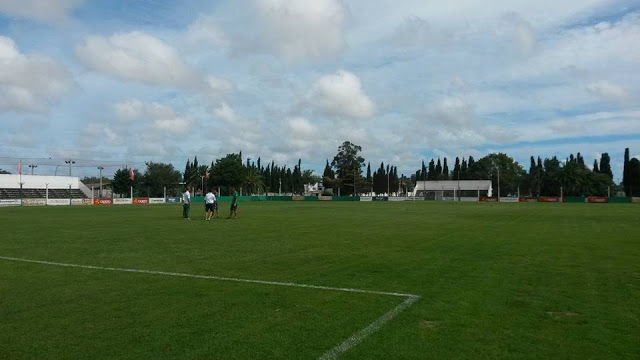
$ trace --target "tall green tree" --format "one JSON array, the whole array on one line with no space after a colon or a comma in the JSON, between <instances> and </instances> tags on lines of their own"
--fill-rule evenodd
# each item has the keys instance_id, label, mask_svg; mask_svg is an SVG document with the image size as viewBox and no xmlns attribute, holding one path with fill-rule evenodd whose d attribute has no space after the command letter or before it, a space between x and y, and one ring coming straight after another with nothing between
<instances>
[{"instance_id":1,"label":"tall green tree","mask_svg":"<svg viewBox=\"0 0 640 360\"><path fill-rule=\"evenodd\" d=\"M335 174L330 165L327 158L325 169L324 167L323 176L323 186L325 189L332 188L334 187L335 181Z\"/></svg>"},{"instance_id":2,"label":"tall green tree","mask_svg":"<svg viewBox=\"0 0 640 360\"><path fill-rule=\"evenodd\" d=\"M633 158L629 161L628 168L628 174L629 192L630 196L634 196L635 197L640 196L640 162L637 158Z\"/></svg>"},{"instance_id":3,"label":"tall green tree","mask_svg":"<svg viewBox=\"0 0 640 360\"><path fill-rule=\"evenodd\" d=\"M149 197L163 197L165 187L171 192L172 189L176 188L182 179L180 172L174 168L172 164L152 162L147 162L145 174L142 178L142 186L147 192Z\"/></svg>"},{"instance_id":4,"label":"tall green tree","mask_svg":"<svg viewBox=\"0 0 640 360\"><path fill-rule=\"evenodd\" d=\"M362 169L365 159L358 154L362 151L362 147L345 140L342 145L339 146L338 151L331 164L336 170L336 175L341 181L341 195L348 195L355 194L357 191L358 185L362 186L363 181L362 176Z\"/></svg>"},{"instance_id":5,"label":"tall green tree","mask_svg":"<svg viewBox=\"0 0 640 360\"><path fill-rule=\"evenodd\" d=\"M134 169L134 179L132 182L130 178L130 173L128 168L123 168L117 170L114 174L112 182L112 188L114 193L122 195L129 198L130 194L131 186L133 186L134 192L134 196L140 193L143 177L137 169Z\"/></svg>"},{"instance_id":6,"label":"tall green tree","mask_svg":"<svg viewBox=\"0 0 640 360\"><path fill-rule=\"evenodd\" d=\"M625 193L627 196L631 196L630 187L629 166L630 159L629 148L625 149L624 157L623 178L623 184Z\"/></svg>"},{"instance_id":7,"label":"tall green tree","mask_svg":"<svg viewBox=\"0 0 640 360\"><path fill-rule=\"evenodd\" d=\"M493 188L498 196L512 196L516 194L519 186L525 174L525 172L520 164L504 153L493 153L484 157L473 163L473 168L469 169L473 174L477 175L479 179L491 179ZM498 185L498 169L500 181ZM500 194L497 194L498 188L500 189Z\"/></svg>"},{"instance_id":8,"label":"tall green tree","mask_svg":"<svg viewBox=\"0 0 640 360\"><path fill-rule=\"evenodd\" d=\"M264 192L264 182L259 170L256 166L250 166L245 169L243 183L247 190L247 195L251 195Z\"/></svg>"},{"instance_id":9,"label":"tall green tree","mask_svg":"<svg viewBox=\"0 0 640 360\"><path fill-rule=\"evenodd\" d=\"M612 179L613 179L613 175L610 162L610 157L608 153L603 153L601 156L599 172L607 175Z\"/></svg>"},{"instance_id":10,"label":"tall green tree","mask_svg":"<svg viewBox=\"0 0 640 360\"><path fill-rule=\"evenodd\" d=\"M239 154L235 154L228 154L224 157L216 160L212 174L213 182L222 186L228 195L231 187L238 189L243 183L244 179L244 168L242 164L242 159Z\"/></svg>"},{"instance_id":11,"label":"tall green tree","mask_svg":"<svg viewBox=\"0 0 640 360\"><path fill-rule=\"evenodd\" d=\"M442 174L441 179L444 180L449 180L449 170L447 162L447 158L446 157L443 159Z\"/></svg>"},{"instance_id":12,"label":"tall green tree","mask_svg":"<svg viewBox=\"0 0 640 360\"><path fill-rule=\"evenodd\" d=\"M428 166L428 172L427 179L430 180L437 180L437 173L435 163L433 159L431 159Z\"/></svg>"}]
</instances>

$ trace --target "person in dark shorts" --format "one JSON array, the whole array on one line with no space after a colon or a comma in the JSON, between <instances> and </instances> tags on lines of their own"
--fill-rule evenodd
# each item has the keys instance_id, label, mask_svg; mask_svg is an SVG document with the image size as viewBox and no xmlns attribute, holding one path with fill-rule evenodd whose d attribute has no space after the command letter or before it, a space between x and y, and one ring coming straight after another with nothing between
<instances>
[{"instance_id":1,"label":"person in dark shorts","mask_svg":"<svg viewBox=\"0 0 640 360\"><path fill-rule=\"evenodd\" d=\"M228 218L229 220L232 216L235 218L239 217L238 216L237 210L238 204L238 194L235 189L236 188L232 188L231 190L233 194L230 209L230 214Z\"/></svg>"},{"instance_id":2,"label":"person in dark shorts","mask_svg":"<svg viewBox=\"0 0 640 360\"><path fill-rule=\"evenodd\" d=\"M183 205L183 218L186 220L190 220L190 214L191 196L189 192L188 188L185 187L185 192L184 192L182 197Z\"/></svg>"},{"instance_id":3,"label":"person in dark shorts","mask_svg":"<svg viewBox=\"0 0 640 360\"><path fill-rule=\"evenodd\" d=\"M214 208L214 204L216 200L215 196L212 190L205 195L205 220L209 221L211 218L213 214Z\"/></svg>"}]
</instances>

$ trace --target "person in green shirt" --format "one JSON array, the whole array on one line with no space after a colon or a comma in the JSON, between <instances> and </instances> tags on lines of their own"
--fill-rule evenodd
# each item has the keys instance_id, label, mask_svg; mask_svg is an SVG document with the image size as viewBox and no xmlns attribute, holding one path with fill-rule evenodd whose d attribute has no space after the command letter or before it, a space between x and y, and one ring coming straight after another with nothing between
<instances>
[{"instance_id":1,"label":"person in green shirt","mask_svg":"<svg viewBox=\"0 0 640 360\"><path fill-rule=\"evenodd\" d=\"M238 217L237 211L238 201L238 194L235 189L236 188L232 188L231 191L233 193L232 198L230 210L230 214L228 218L229 220L232 216L233 215L235 219L236 218Z\"/></svg>"}]
</instances>

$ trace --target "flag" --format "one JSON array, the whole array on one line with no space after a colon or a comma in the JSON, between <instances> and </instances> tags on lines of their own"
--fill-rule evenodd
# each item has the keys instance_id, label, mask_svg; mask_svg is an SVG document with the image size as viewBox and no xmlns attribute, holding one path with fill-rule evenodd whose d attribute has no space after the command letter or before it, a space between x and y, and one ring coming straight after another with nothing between
<instances>
[{"instance_id":1,"label":"flag","mask_svg":"<svg viewBox=\"0 0 640 360\"><path fill-rule=\"evenodd\" d=\"M205 175L205 179L207 179L208 180L210 176L209 172L206 172Z\"/></svg>"},{"instance_id":2,"label":"flag","mask_svg":"<svg viewBox=\"0 0 640 360\"><path fill-rule=\"evenodd\" d=\"M20 174L21 176L22 170L21 160L20 159L18 166L17 165L17 170L18 174Z\"/></svg>"},{"instance_id":3,"label":"flag","mask_svg":"<svg viewBox=\"0 0 640 360\"><path fill-rule=\"evenodd\" d=\"M133 169L134 170L133 168L130 168L129 171L130 180L133 181L135 176Z\"/></svg>"}]
</instances>

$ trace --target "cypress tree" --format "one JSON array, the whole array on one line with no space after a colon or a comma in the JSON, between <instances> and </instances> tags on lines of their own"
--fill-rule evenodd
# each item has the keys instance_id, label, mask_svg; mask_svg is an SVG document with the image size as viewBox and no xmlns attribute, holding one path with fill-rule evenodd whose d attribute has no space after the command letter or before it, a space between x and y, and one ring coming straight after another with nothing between
<instances>
[{"instance_id":1,"label":"cypress tree","mask_svg":"<svg viewBox=\"0 0 640 360\"><path fill-rule=\"evenodd\" d=\"M460 178L460 162L459 157L456 157L454 168L452 175L452 179L455 180L456 180Z\"/></svg>"},{"instance_id":2,"label":"cypress tree","mask_svg":"<svg viewBox=\"0 0 640 360\"><path fill-rule=\"evenodd\" d=\"M625 193L627 196L631 196L630 187L631 182L629 172L629 163L630 161L629 148L625 148L624 158L623 179L623 184Z\"/></svg>"},{"instance_id":3,"label":"cypress tree","mask_svg":"<svg viewBox=\"0 0 640 360\"><path fill-rule=\"evenodd\" d=\"M367 182L371 183L372 179L370 164L370 162L369 161L367 165L367 169L366 178Z\"/></svg>"},{"instance_id":4,"label":"cypress tree","mask_svg":"<svg viewBox=\"0 0 640 360\"><path fill-rule=\"evenodd\" d=\"M442 179L444 180L448 180L449 178L449 170L447 162L447 158L445 157L443 161L442 174Z\"/></svg>"},{"instance_id":5,"label":"cypress tree","mask_svg":"<svg viewBox=\"0 0 640 360\"><path fill-rule=\"evenodd\" d=\"M436 174L435 179L439 180L440 179L442 178L442 174L443 170L441 163L440 158L438 158L437 163L435 169Z\"/></svg>"},{"instance_id":6,"label":"cypress tree","mask_svg":"<svg viewBox=\"0 0 640 360\"><path fill-rule=\"evenodd\" d=\"M427 169L424 162L424 159L422 159L421 176L420 180L427 180Z\"/></svg>"},{"instance_id":7,"label":"cypress tree","mask_svg":"<svg viewBox=\"0 0 640 360\"><path fill-rule=\"evenodd\" d=\"M594 159L593 170L593 172L598 173L600 172L597 159Z\"/></svg>"},{"instance_id":8,"label":"cypress tree","mask_svg":"<svg viewBox=\"0 0 640 360\"><path fill-rule=\"evenodd\" d=\"M600 173L601 173L608 175L612 180L613 178L613 174L611 168L610 162L610 158L608 153L604 153L601 155L600 166Z\"/></svg>"},{"instance_id":9,"label":"cypress tree","mask_svg":"<svg viewBox=\"0 0 640 360\"><path fill-rule=\"evenodd\" d=\"M460 168L460 179L468 179L468 165L466 159L463 158L462 161Z\"/></svg>"},{"instance_id":10,"label":"cypress tree","mask_svg":"<svg viewBox=\"0 0 640 360\"><path fill-rule=\"evenodd\" d=\"M429 164L427 179L430 180L435 180L437 179L436 174L435 162L432 158Z\"/></svg>"}]
</instances>

